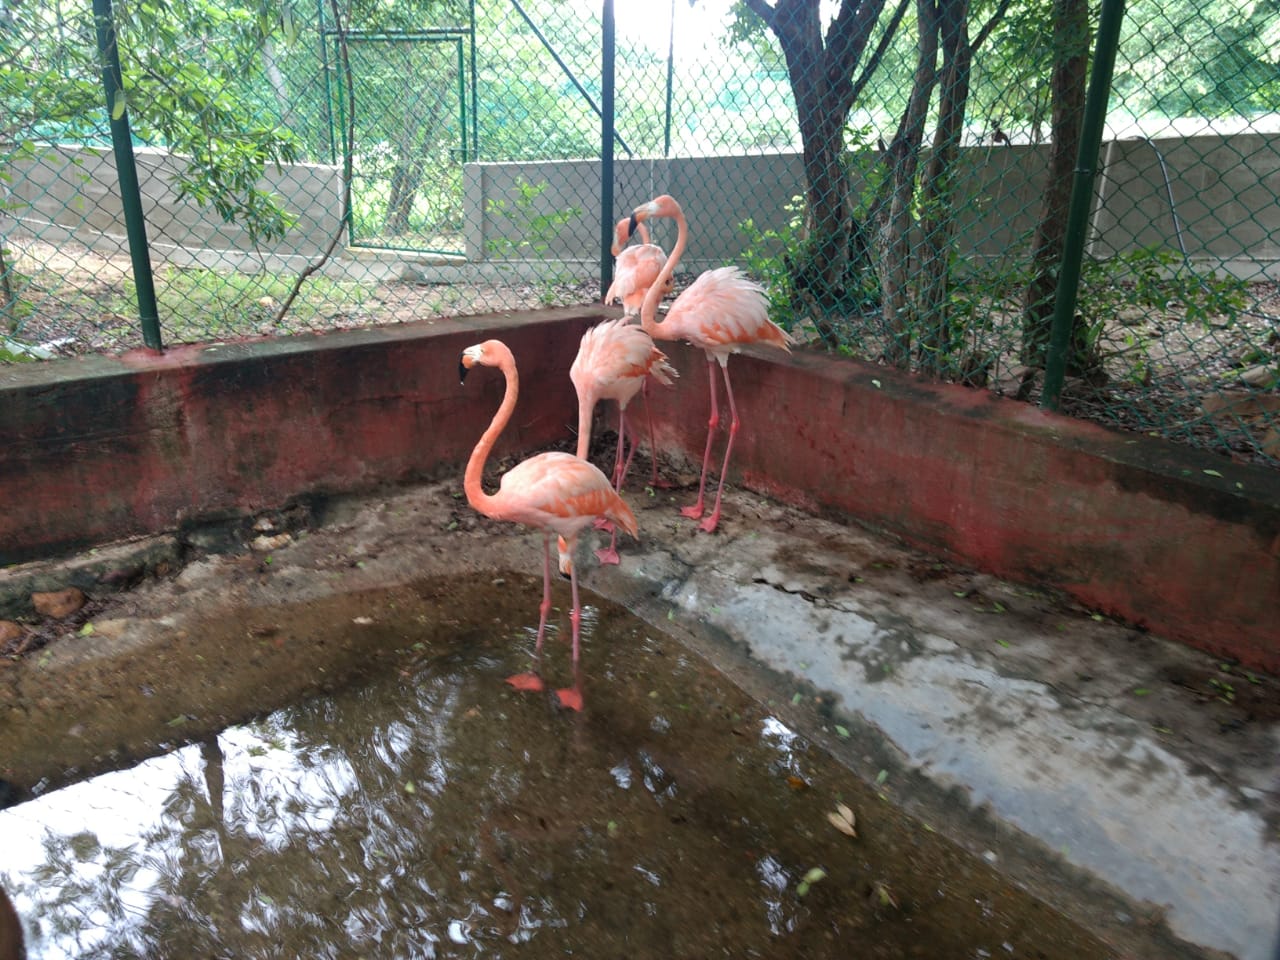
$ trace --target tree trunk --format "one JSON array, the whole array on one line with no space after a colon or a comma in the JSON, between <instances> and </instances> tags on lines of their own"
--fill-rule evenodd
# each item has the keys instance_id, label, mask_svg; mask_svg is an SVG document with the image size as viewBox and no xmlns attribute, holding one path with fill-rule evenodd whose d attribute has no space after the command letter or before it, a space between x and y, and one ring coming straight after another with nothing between
<instances>
[{"instance_id":1,"label":"tree trunk","mask_svg":"<svg viewBox=\"0 0 1280 960\"><path fill-rule=\"evenodd\" d=\"M777 38L787 64L800 128L806 184L806 214L807 240L803 249L792 254L790 270L795 292L808 306L819 332L830 344L837 334L827 316L845 301L845 288L850 275L851 251L856 259L861 234L853 220L848 182L842 160L844 126L860 85L855 85L853 75L887 0L842 0L824 36L819 0L743 0L765 22ZM871 59L878 63L902 16L896 14Z\"/></svg>"},{"instance_id":2,"label":"tree trunk","mask_svg":"<svg viewBox=\"0 0 1280 960\"><path fill-rule=\"evenodd\" d=\"M406 112L397 145L397 160L392 172L389 196L383 230L385 235L398 236L409 232L414 201L421 186L432 154L432 147L436 145L442 128L446 125L443 107L448 90L439 86L432 90L432 99L429 105L420 105Z\"/></svg>"},{"instance_id":3,"label":"tree trunk","mask_svg":"<svg viewBox=\"0 0 1280 960\"><path fill-rule=\"evenodd\" d=\"M1075 163L1078 155L1086 94L1089 32L1087 0L1054 0L1054 39L1055 61L1051 75L1052 125L1048 178L1041 215L1033 238L1031 254L1031 278L1026 289L1023 319L1022 362L1032 368L1043 368L1054 313L1057 283L1063 252ZM1078 331L1073 329L1073 343L1077 341ZM1024 382L1024 394L1030 380Z\"/></svg>"},{"instance_id":4,"label":"tree trunk","mask_svg":"<svg viewBox=\"0 0 1280 960\"><path fill-rule=\"evenodd\" d=\"M920 275L917 316L921 331L921 370L937 375L946 372L948 358L954 347L947 306L947 295L951 264L949 258L954 229L950 176L956 159L968 101L971 58L967 25L969 0L942 0L944 8L939 22L943 65L940 81L939 119L921 187L922 198Z\"/></svg>"},{"instance_id":5,"label":"tree trunk","mask_svg":"<svg viewBox=\"0 0 1280 960\"><path fill-rule=\"evenodd\" d=\"M285 78L277 62L273 43L270 35L262 38L260 49L264 71L272 90L281 119L281 125L291 129L295 121L294 111Z\"/></svg>"},{"instance_id":6,"label":"tree trunk","mask_svg":"<svg viewBox=\"0 0 1280 960\"><path fill-rule=\"evenodd\" d=\"M883 158L889 167L884 203L880 204L878 245L884 331L886 336L884 355L888 361L901 368L909 367L911 342L912 318L908 279L911 263L911 210L923 133L929 105L938 74L937 63L941 11L936 0L917 0L918 34L918 56L912 92L898 129Z\"/></svg>"}]
</instances>

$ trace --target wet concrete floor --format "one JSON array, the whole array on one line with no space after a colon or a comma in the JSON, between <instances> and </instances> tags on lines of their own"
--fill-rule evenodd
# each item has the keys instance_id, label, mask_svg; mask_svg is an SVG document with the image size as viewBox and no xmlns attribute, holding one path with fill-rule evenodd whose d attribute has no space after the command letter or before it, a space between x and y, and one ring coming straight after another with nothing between
<instances>
[{"instance_id":1,"label":"wet concrete floor","mask_svg":"<svg viewBox=\"0 0 1280 960\"><path fill-rule=\"evenodd\" d=\"M852 528L736 492L716 536L697 535L672 512L682 493L638 497L643 544L625 543L618 569L579 557L594 608L585 655L587 710L580 716L556 712L547 699L508 691L500 678L523 667L535 621L538 539L475 516L448 483L328 504L316 527L271 547L180 562L189 544L146 541L82 557L81 576L109 576L142 555L173 555L171 575L94 603L92 625L0 671L0 775L39 797L1 814L0 836L24 836L22 866L1 864L52 957L69 944L110 943L109 957L173 948L171 955L270 955L280 939L314 956L371 954L455 956L525 946L595 956L648 949L665 955L804 956L1235 957L1271 960L1280 893L1277 684L1022 587L963 571ZM90 791L60 815L62 785L148 758L147 765L70 788ZM826 818L841 801L856 815L858 838L845 837ZM50 566L2 572L1 586L57 575ZM547 668L552 684L566 683L563 646L554 644ZM800 897L799 882L814 867L826 872ZM47 848L36 842L43 824L59 824ZM113 812L112 795L143 813Z\"/></svg>"}]
</instances>

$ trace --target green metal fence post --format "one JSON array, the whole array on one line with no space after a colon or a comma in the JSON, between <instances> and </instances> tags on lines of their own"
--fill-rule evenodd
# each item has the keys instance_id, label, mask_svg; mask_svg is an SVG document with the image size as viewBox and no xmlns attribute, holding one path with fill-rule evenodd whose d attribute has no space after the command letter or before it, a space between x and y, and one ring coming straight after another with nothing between
<instances>
[{"instance_id":1,"label":"green metal fence post","mask_svg":"<svg viewBox=\"0 0 1280 960\"><path fill-rule=\"evenodd\" d=\"M111 0L93 0L97 41L107 108L110 119L110 130L130 251L140 321L145 346L157 350L163 349L145 224L118 53Z\"/></svg>"},{"instance_id":2,"label":"green metal fence post","mask_svg":"<svg viewBox=\"0 0 1280 960\"><path fill-rule=\"evenodd\" d=\"M614 195L615 77L615 21L614 0L603 0L602 23L602 73L601 142L601 215L600 281L602 294L611 285L613 272L612 237Z\"/></svg>"},{"instance_id":3,"label":"green metal fence post","mask_svg":"<svg viewBox=\"0 0 1280 960\"><path fill-rule=\"evenodd\" d=\"M1124 11L1124 0L1103 0L1094 58L1082 121L1081 140L1074 176L1062 259L1055 296L1055 308L1046 359L1045 380L1040 406L1045 409L1057 410L1064 380L1084 250L1093 196L1093 188Z\"/></svg>"}]
</instances>

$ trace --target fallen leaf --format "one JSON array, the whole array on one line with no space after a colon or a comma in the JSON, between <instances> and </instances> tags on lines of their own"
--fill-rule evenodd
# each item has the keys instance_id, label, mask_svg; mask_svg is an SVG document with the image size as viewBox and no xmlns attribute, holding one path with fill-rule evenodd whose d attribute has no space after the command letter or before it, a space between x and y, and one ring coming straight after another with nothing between
<instances>
[{"instance_id":1,"label":"fallen leaf","mask_svg":"<svg viewBox=\"0 0 1280 960\"><path fill-rule=\"evenodd\" d=\"M850 837L856 837L855 816L852 810L842 803L838 803L834 811L828 812L827 817L829 823L839 831Z\"/></svg>"},{"instance_id":2,"label":"fallen leaf","mask_svg":"<svg viewBox=\"0 0 1280 960\"><path fill-rule=\"evenodd\" d=\"M826 871L820 867L814 867L807 871L797 887L797 895L801 897L805 896L808 892L812 884L819 882L827 876Z\"/></svg>"}]
</instances>

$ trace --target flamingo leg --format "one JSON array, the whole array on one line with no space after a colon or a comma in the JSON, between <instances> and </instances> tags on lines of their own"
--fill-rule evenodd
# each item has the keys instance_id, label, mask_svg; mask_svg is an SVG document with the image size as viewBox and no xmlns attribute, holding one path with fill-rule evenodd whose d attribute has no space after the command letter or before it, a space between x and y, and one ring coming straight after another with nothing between
<instances>
[{"instance_id":1,"label":"flamingo leg","mask_svg":"<svg viewBox=\"0 0 1280 960\"><path fill-rule=\"evenodd\" d=\"M716 361L712 356L707 357L710 388L711 413L708 423L708 428L697 501L693 506L682 508L681 514L691 519L700 519L704 511L704 493L714 434L719 422L719 414L717 400L716 373L715 369Z\"/></svg>"},{"instance_id":2,"label":"flamingo leg","mask_svg":"<svg viewBox=\"0 0 1280 960\"><path fill-rule=\"evenodd\" d=\"M543 598L539 607L540 617L535 646L532 669L530 672L512 675L506 679L507 683L517 690L528 691L541 691L544 687L539 671L540 658L548 615L551 608L551 583L550 532L545 532L543 538Z\"/></svg>"},{"instance_id":3,"label":"flamingo leg","mask_svg":"<svg viewBox=\"0 0 1280 960\"><path fill-rule=\"evenodd\" d=\"M623 448L626 436L625 408L620 406L619 413L618 441L614 464L610 480L615 490L620 491L626 473L629 469L630 463L635 450L634 437L630 456L623 463ZM616 534L613 523L605 517L597 517L592 524L594 529L613 532L616 542ZM610 562L616 563L616 559Z\"/></svg>"},{"instance_id":4,"label":"flamingo leg","mask_svg":"<svg viewBox=\"0 0 1280 960\"><path fill-rule=\"evenodd\" d=\"M616 548L617 531L615 525L605 517L598 517L594 522L594 529L610 531L611 539L610 547L594 551L600 562L606 564L619 564L619 559ZM613 482L615 489L620 492L634 456L637 444L633 429L631 440L631 448L624 462L615 463ZM625 415L625 407L620 407L618 436L619 440L619 461L621 460L622 445L627 433L627 425Z\"/></svg>"},{"instance_id":5,"label":"flamingo leg","mask_svg":"<svg viewBox=\"0 0 1280 960\"><path fill-rule=\"evenodd\" d=\"M649 391L649 380L647 376L642 385L641 393L644 405L650 440L651 462L651 486L656 488L658 483L656 441L651 408L648 401Z\"/></svg>"},{"instance_id":6,"label":"flamingo leg","mask_svg":"<svg viewBox=\"0 0 1280 960\"><path fill-rule=\"evenodd\" d=\"M631 430L631 447L615 484L615 490L620 491L623 485L638 446L638 438L635 434L634 426ZM620 407L619 435L623 436L626 432L625 407Z\"/></svg>"},{"instance_id":7,"label":"flamingo leg","mask_svg":"<svg viewBox=\"0 0 1280 960\"><path fill-rule=\"evenodd\" d=\"M570 617L572 630L572 666L574 683L572 687L555 691L562 707L577 711L583 710L583 700L579 670L581 610L576 577L576 567L571 572L572 610Z\"/></svg>"},{"instance_id":8,"label":"flamingo leg","mask_svg":"<svg viewBox=\"0 0 1280 960\"><path fill-rule=\"evenodd\" d=\"M615 460L611 478L615 489L620 489L624 470L624 449L626 441L625 418L625 408L619 406L619 422Z\"/></svg>"},{"instance_id":9,"label":"flamingo leg","mask_svg":"<svg viewBox=\"0 0 1280 960\"><path fill-rule=\"evenodd\" d=\"M608 547L595 550L594 553L601 564L616 565L621 562L616 548L617 532L616 525L604 517L598 517L594 523L594 528L610 532L611 540ZM614 489L620 491L636 447L635 439L633 436L631 450L624 463L615 464ZM618 450L620 455L626 432L625 407L620 406L618 435L619 439Z\"/></svg>"},{"instance_id":10,"label":"flamingo leg","mask_svg":"<svg viewBox=\"0 0 1280 960\"><path fill-rule=\"evenodd\" d=\"M727 363L722 368L731 415L727 443L720 475L718 488L712 513L699 524L700 529L709 533L714 532L718 524L721 513L721 500L731 452L740 423L732 390Z\"/></svg>"},{"instance_id":11,"label":"flamingo leg","mask_svg":"<svg viewBox=\"0 0 1280 960\"><path fill-rule=\"evenodd\" d=\"M649 404L649 391L651 379L647 377L643 383L641 393L644 403L650 441L651 459L651 486L655 489L666 488L672 485L668 482L659 480L658 473L656 437L651 408Z\"/></svg>"}]
</instances>

